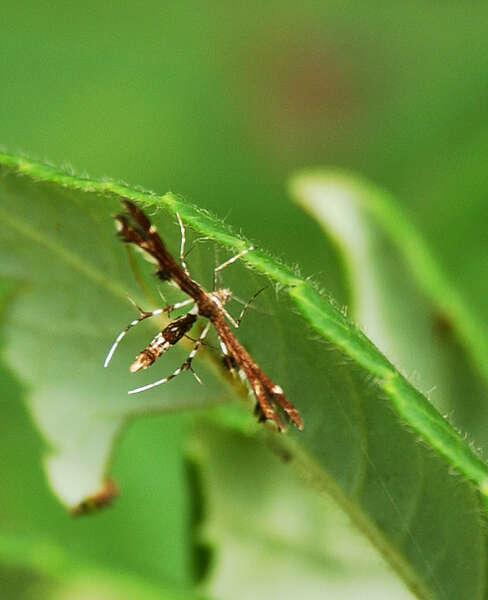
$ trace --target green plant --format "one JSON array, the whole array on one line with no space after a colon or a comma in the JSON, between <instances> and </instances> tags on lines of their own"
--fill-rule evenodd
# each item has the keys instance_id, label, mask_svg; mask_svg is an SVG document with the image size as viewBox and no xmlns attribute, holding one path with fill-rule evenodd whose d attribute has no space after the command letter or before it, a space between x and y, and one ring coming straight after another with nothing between
<instances>
[{"instance_id":1,"label":"green plant","mask_svg":"<svg viewBox=\"0 0 488 600\"><path fill-rule=\"evenodd\" d=\"M0 555L16 568L28 567L39 576L70 577L72 582L90 578L94 567L110 580L124 567L135 573L132 585L150 597L162 583L168 598L198 594L192 587L207 570L209 541L218 553L231 544L230 523L248 519L252 532L272 540L277 526L265 509L267 480L279 487L292 467L322 495L332 496L419 598L481 597L485 584L487 466L474 449L417 388L413 372L427 366L418 385L426 394L435 381L443 384L437 397L442 412L456 410L457 425L482 443L476 404L486 389L485 337L482 328L445 281L425 247L385 194L348 176L318 172L296 176L291 189L325 223L337 241L353 299L348 315L315 286L259 248L225 273L225 284L244 299L264 285L270 286L239 331L239 337L300 408L306 429L281 435L256 425L245 405L244 389L224 375L211 351L203 352L197 366L206 385L197 388L189 376L145 394L129 396L128 358L145 345L151 325L126 340L110 371L102 368L103 358L114 335L134 314L127 293L146 309L157 307L156 284L147 265L116 242L111 218L123 197L145 204L170 248L177 249L179 232L174 219L176 210L194 236L211 240L197 243L189 259L192 275L208 283L214 260L214 245L225 255L242 247L242 240L213 217L170 194L159 196L108 180L82 178L24 158L0 154L0 229L3 321L2 352L6 385L4 398L7 414L22 397L42 438L44 467L52 490L68 509L99 490L109 472L123 483L122 508L106 520L50 527L62 515L43 489L37 507L14 485L2 493L5 515L0 538ZM294 507L313 506L313 529L298 511L282 515L284 532L296 518L298 529L288 540L294 548L301 539L304 557L313 546L317 526L326 528L325 505L305 496ZM118 472L114 443L130 419L157 413L168 415L135 422L131 427L163 428L144 438L154 447L124 449L129 433L118 452L128 452L130 467ZM157 526L172 542L164 559L156 561L143 533ZM335 221L324 205L339 192L348 196L340 206L349 211ZM357 319L400 367L396 369L354 323ZM113 537L110 553L92 546L89 539L101 539L104 533ZM260 446L265 442L290 465L284 468ZM150 491L155 469L162 495L158 504ZM459 388L470 381L470 406L460 401ZM334 227L339 221L355 224L352 238ZM122 548L124 535L140 548L139 557ZM203 492L208 511L196 516L191 507L201 509ZM74 540L74 548L61 543L63 532ZM125 525L131 518L140 525L138 534ZM30 464L34 479L41 490L38 468ZM27 512L35 526L23 532ZM158 365L171 373L171 362ZM208 451L220 447L210 462ZM175 364L184 350L175 349ZM192 474L189 487L184 465Z\"/></svg>"}]
</instances>

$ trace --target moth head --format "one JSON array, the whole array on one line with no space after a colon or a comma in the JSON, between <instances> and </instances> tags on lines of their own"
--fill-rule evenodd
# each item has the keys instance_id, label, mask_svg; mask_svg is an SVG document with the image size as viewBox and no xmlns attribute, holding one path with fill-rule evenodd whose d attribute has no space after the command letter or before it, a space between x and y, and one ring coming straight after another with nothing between
<instances>
[{"instance_id":1,"label":"moth head","mask_svg":"<svg viewBox=\"0 0 488 600\"><path fill-rule=\"evenodd\" d=\"M218 300L222 306L231 298L232 294L231 290L227 288L221 288L214 293L214 295Z\"/></svg>"}]
</instances>

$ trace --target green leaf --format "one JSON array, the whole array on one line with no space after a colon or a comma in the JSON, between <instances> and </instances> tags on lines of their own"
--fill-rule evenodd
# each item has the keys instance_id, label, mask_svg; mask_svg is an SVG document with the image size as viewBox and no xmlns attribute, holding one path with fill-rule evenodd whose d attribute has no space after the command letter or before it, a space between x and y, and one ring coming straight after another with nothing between
<instances>
[{"instance_id":1,"label":"green leaf","mask_svg":"<svg viewBox=\"0 0 488 600\"><path fill-rule=\"evenodd\" d=\"M25 392L0 361L1 414L0 429L0 449L2 480L0 491L0 534L12 538L25 538L24 544L38 547L40 539L49 546L58 547L71 556L75 554L85 563L96 564L99 570L111 572L123 570L147 581L149 585L190 585L194 579L193 562L190 533L188 529L190 512L193 500L189 494L182 446L183 426L181 415L150 416L133 420L116 446L111 467L111 477L120 483L121 495L110 507L96 515L74 520L53 496L48 488L41 464L42 455L45 449L23 403ZM15 572L25 563L0 559L7 564L8 572L0 574L1 583L27 581L32 577L23 574L20 578ZM12 295L7 289L6 303L0 304L4 311L11 305ZM2 584L0 596L9 597Z\"/></svg>"},{"instance_id":2,"label":"green leaf","mask_svg":"<svg viewBox=\"0 0 488 600\"><path fill-rule=\"evenodd\" d=\"M305 431L273 436L306 478L319 489L332 495L359 527L368 536L418 596L424 598L485 597L486 528L482 496L487 491L488 469L477 455L428 402L332 303L306 281L259 249L225 272L225 285L245 299L262 286L264 276L275 284L276 293L261 294L255 311L246 317L238 336L269 375L281 385L303 413ZM99 367L115 332L132 318L123 296L127 291L142 303L142 297L128 269L123 249L113 239L110 213L117 208L116 196L123 196L162 209L171 216L178 210L186 224L232 253L249 244L226 230L216 219L184 203L171 193L161 197L108 181L95 181L72 176L31 161L1 154L3 180L1 187L1 273L24 284L26 290L11 309L6 331L7 359L32 390L29 405L35 421L56 451L46 463L51 483L69 505L98 487L114 437L123 420L142 410L174 410L222 402L230 393L222 379L202 372L206 385L196 389L189 377L182 377L151 395L128 399L124 393L131 384L120 368L104 371ZM205 285L211 280L213 249L200 242L191 254L190 269L194 277ZM171 249L178 248L178 230L173 217L163 219L159 212L152 217ZM203 353L199 365L213 366L213 353ZM128 365L127 346L127 342L116 363ZM135 261L135 268L145 282L144 264Z\"/></svg>"},{"instance_id":3,"label":"green leaf","mask_svg":"<svg viewBox=\"0 0 488 600\"><path fill-rule=\"evenodd\" d=\"M0 213L2 224L1 254L3 276L17 282L22 289L13 305L5 333L7 361L32 391L29 400L29 407L41 432L50 445L46 466L53 489L68 506L73 506L102 487L112 442L129 414L143 414L154 410L170 412L183 406L194 407L218 402L219 386L207 386L196 398L190 391L193 382L183 378L180 386L164 388L141 396L127 396L127 390L134 386L124 372L129 362L121 363L120 357L132 346L131 356L145 344L141 331L147 337L148 328L135 331L130 343L121 348L121 353L110 369L103 370L104 356L119 330L134 317L134 309L127 299L127 293L148 309L148 303L137 289L124 249L116 240L111 216L119 207L116 201L102 202L98 194L84 194L66 187L70 183L87 190L93 189L90 182L61 175L54 179L55 183L39 185L31 180L12 177L12 172L4 167ZM32 174L36 179L48 178L52 171L37 164ZM118 185L119 193L129 196L129 191ZM98 187L109 190L110 185L102 182ZM19 168L27 165L20 161Z\"/></svg>"},{"instance_id":4,"label":"green leaf","mask_svg":"<svg viewBox=\"0 0 488 600\"><path fill-rule=\"evenodd\" d=\"M235 434L217 427L200 424L192 433L190 448L193 459L198 467L199 481L205 500L196 533L202 543L214 549L214 562L204 583L206 589L215 597L242 600L257 598L292 598L302 595L309 600L328 598L392 598L406 600L413 597L371 545L350 523L348 518L334 502L317 494L303 482L280 455L256 437Z\"/></svg>"},{"instance_id":5,"label":"green leaf","mask_svg":"<svg viewBox=\"0 0 488 600\"><path fill-rule=\"evenodd\" d=\"M125 599L140 598L146 600L203 600L208 597L190 589L184 589L169 585L152 586L142 578L116 570L101 569L98 565L89 563L81 557L68 551L66 546L59 546L45 540L19 536L10 536L0 533L0 561L4 567L23 569L45 577L52 588L54 582L61 586L67 596L75 595L75 589L80 597L96 597Z\"/></svg>"},{"instance_id":6,"label":"green leaf","mask_svg":"<svg viewBox=\"0 0 488 600\"><path fill-rule=\"evenodd\" d=\"M421 237L388 193L360 177L340 171L318 169L299 173L292 178L290 188L298 203L318 221L338 246L349 282L351 297L348 314L416 387L423 391L441 412L448 415L455 427L467 432L478 446L488 447L488 371L486 357L488 353L488 337L486 329L450 280L442 271Z\"/></svg>"},{"instance_id":7,"label":"green leaf","mask_svg":"<svg viewBox=\"0 0 488 600\"><path fill-rule=\"evenodd\" d=\"M103 357L122 322L117 323L107 338L104 322L110 316L109 312L124 308L123 322L132 317L133 309L126 299L118 305L109 294L106 313L100 305L98 332L91 336L73 329L77 324L76 303L81 305L78 317L83 313L87 289L80 276L79 298L69 292L69 284L56 290L58 269L56 254L48 252L41 270L29 268L34 259L42 263L39 247L10 231L7 238L15 240L12 247L3 237L2 275L7 274L10 290L0 313L2 320L2 356L18 375L23 368L27 375L16 382L3 364L0 373L0 386L2 390L2 416L0 437L2 472L0 524L2 531L13 535L27 532L34 538L41 536L56 544L65 544L101 567L127 569L155 583L167 581L189 584L193 577L191 542L188 532L188 518L193 500L188 494L182 444L184 425L183 414L161 418L147 417L134 420L113 452L112 439L106 439L110 454L90 454L87 438L83 439L83 425L97 437L110 436L112 422L125 422L125 415L112 417L102 399L107 397L107 378L115 375L103 369ZM84 475L88 478L100 473L99 480L79 498L95 493L103 483L107 468L121 489L121 495L110 509L92 519L73 520L56 502L47 488L40 462L67 453L78 443L79 452L66 485L73 479L78 486ZM42 446L31 422L40 430L46 418L54 426L70 400L85 383L78 373L81 364L87 369L86 360L94 360L92 374L104 376L98 383L98 396L93 397L91 407L89 394L79 396L79 413L70 409L67 421L43 434ZM47 205L36 205L35 200L43 190L34 186L31 197L27 180L22 180L20 202L31 201L26 210L32 219L35 213L59 225L60 212L48 214ZM51 404L42 405L40 420L33 411L33 402L44 385L51 386ZM10 335L18 342L23 336L28 353L12 361ZM109 227L106 233L111 245L124 256L123 246L115 241L112 219L107 213ZM65 305L62 313L45 316L50 310L46 297ZM16 318L16 308L28 299L33 308ZM7 190L2 181L2 208L9 208ZM74 375L65 390L54 387L70 374ZM113 403L126 400L127 385ZM29 261L20 260L20 239ZM49 363L63 352L62 361L59 365ZM29 417L21 410L24 398L27 402ZM141 347L127 345L132 355ZM59 352L51 351L58 344ZM127 364L118 364L125 371ZM99 248L103 255L107 248ZM52 380L47 379L51 369Z\"/></svg>"},{"instance_id":8,"label":"green leaf","mask_svg":"<svg viewBox=\"0 0 488 600\"><path fill-rule=\"evenodd\" d=\"M488 380L488 337L485 326L477 320L474 310L469 308L459 292L439 267L424 241L388 193L369 182L360 178L341 171L314 170L301 173L295 176L291 182L291 189L301 204L317 218L337 240L346 255L351 283L355 288L356 303L360 302L364 306L356 306L356 315L366 326L381 328L381 324L373 323L369 326L368 320L381 320L382 316L369 314L366 299L373 295L377 311L386 309L393 291L377 281L386 276L380 272L388 268L391 252L381 234L385 236L396 252L400 253L408 270L408 276L414 279L426 296L436 307L441 318L454 328L461 341L482 375ZM398 292L390 312L397 311L400 294ZM389 296L387 302L380 296L385 293ZM402 281L389 281L397 286ZM389 278L394 277L390 267ZM393 316L386 315L391 321ZM375 330L371 333L378 337Z\"/></svg>"}]
</instances>

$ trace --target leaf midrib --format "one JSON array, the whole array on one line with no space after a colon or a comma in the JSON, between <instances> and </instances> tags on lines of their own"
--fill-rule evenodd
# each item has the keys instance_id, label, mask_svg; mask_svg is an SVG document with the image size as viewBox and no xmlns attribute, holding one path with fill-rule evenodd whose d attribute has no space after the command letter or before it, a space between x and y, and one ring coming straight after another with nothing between
<instances>
[{"instance_id":1,"label":"leaf midrib","mask_svg":"<svg viewBox=\"0 0 488 600\"><path fill-rule=\"evenodd\" d=\"M57 257L75 270L118 298L126 299L126 292L122 286L110 280L101 272L91 264L82 259L79 255L67 249L56 241L44 235L39 231L22 220L14 217L10 214L0 208L0 216L5 224L14 230L30 240L54 253Z\"/></svg>"}]
</instances>

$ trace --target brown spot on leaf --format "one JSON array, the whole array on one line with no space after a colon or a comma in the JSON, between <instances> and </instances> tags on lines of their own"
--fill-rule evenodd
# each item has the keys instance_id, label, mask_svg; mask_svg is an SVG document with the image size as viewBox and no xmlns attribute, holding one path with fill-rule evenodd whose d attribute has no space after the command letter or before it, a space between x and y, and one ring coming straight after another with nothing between
<instances>
[{"instance_id":1,"label":"brown spot on leaf","mask_svg":"<svg viewBox=\"0 0 488 600\"><path fill-rule=\"evenodd\" d=\"M101 489L95 494L88 497L70 511L73 516L78 516L92 513L110 505L114 499L118 496L119 491L114 481L108 478L107 480Z\"/></svg>"}]
</instances>

